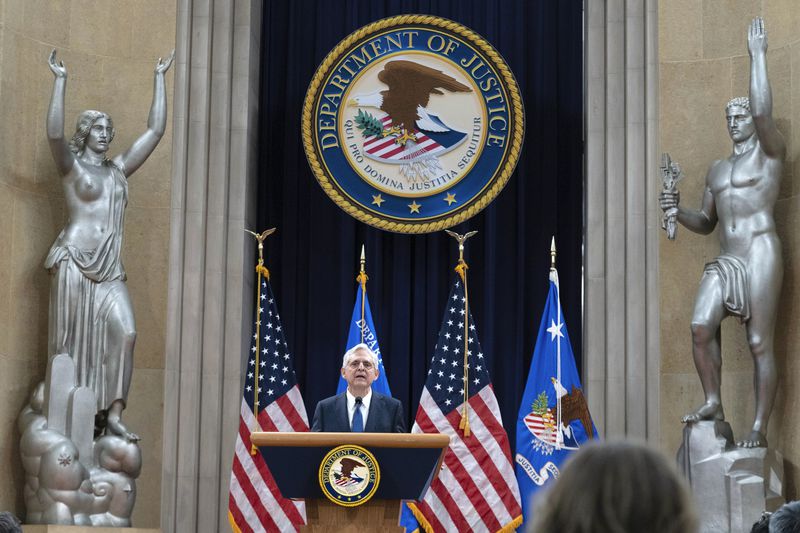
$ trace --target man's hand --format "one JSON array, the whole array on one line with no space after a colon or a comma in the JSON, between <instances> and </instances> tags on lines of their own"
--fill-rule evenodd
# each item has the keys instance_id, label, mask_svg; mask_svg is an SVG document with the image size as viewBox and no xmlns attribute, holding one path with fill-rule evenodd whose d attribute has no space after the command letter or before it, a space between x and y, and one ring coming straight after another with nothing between
<instances>
[{"instance_id":1,"label":"man's hand","mask_svg":"<svg viewBox=\"0 0 800 533\"><path fill-rule=\"evenodd\" d=\"M751 22L748 29L748 50L751 57L758 55L762 55L766 53L768 47L766 30L764 28L764 23L762 17L756 17Z\"/></svg>"}]
</instances>

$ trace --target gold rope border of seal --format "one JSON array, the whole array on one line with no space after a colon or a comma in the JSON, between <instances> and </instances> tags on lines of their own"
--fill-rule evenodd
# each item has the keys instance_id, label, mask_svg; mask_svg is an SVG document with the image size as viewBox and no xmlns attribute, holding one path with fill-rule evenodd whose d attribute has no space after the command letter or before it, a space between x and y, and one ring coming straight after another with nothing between
<instances>
[{"instance_id":1,"label":"gold rope border of seal","mask_svg":"<svg viewBox=\"0 0 800 533\"><path fill-rule=\"evenodd\" d=\"M504 60L492 45L475 32L456 22L436 16L420 15L400 15L379 20L355 31L337 45L323 60L311 81L304 100L301 122L301 126L304 149L311 169L323 190L346 213L360 221L380 229L401 233L416 234L443 230L471 218L491 203L505 186L514 170L520 155L524 131L524 115L522 102L518 86L514 77ZM502 77L511 100L513 124L510 150L502 163L502 170L489 189L474 202L454 214L431 222L417 223L394 222L374 215L359 205L355 205L348 199L340 194L324 170L314 148L312 113L318 90L333 64L340 59L343 52L370 34L401 24L433 26L450 31L469 41L491 60Z\"/></svg>"},{"instance_id":2,"label":"gold rope border of seal","mask_svg":"<svg viewBox=\"0 0 800 533\"><path fill-rule=\"evenodd\" d=\"M318 470L318 479L320 488L325 496L332 502L343 507L355 507L363 504L370 500L375 494L380 483L381 475L380 470L380 466L373 453L361 446L355 445L341 445L331 450L323 457ZM373 486L369 492L361 498L355 501L345 501L337 499L328 492L325 487L324 472L326 464L336 462L331 460L332 456L337 453L344 450L361 452L371 461L375 472L375 480Z\"/></svg>"}]
</instances>

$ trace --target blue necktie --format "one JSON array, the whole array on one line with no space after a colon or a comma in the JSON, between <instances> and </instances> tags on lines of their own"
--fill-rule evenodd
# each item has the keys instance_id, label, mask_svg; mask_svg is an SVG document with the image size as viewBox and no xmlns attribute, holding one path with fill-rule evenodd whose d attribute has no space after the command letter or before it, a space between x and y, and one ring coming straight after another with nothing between
<instances>
[{"instance_id":1,"label":"blue necktie","mask_svg":"<svg viewBox=\"0 0 800 533\"><path fill-rule=\"evenodd\" d=\"M355 411L353 415L352 422L352 432L364 432L362 412L361 414L362 398L357 396L355 399Z\"/></svg>"}]
</instances>

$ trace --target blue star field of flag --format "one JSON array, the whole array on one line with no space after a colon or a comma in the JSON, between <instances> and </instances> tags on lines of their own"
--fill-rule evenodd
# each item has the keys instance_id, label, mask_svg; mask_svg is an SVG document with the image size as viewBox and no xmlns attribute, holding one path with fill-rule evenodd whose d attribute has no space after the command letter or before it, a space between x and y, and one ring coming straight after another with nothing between
<instances>
[{"instance_id":1,"label":"blue star field of flag","mask_svg":"<svg viewBox=\"0 0 800 533\"><path fill-rule=\"evenodd\" d=\"M457 274L453 282L431 363L426 383L429 393L445 414L462 404L464 397L464 361L465 339L468 358L468 373L466 377L469 381L468 393L470 397L488 384L490 379L471 312L465 312L465 304L466 300L463 283ZM465 325L465 317L469 318Z\"/></svg>"},{"instance_id":2,"label":"blue star field of flag","mask_svg":"<svg viewBox=\"0 0 800 533\"><path fill-rule=\"evenodd\" d=\"M244 396L249 406L253 410L255 384L257 379L260 386L258 400L258 411L264 410L269 404L288 392L297 383L294 369L272 289L267 280L262 280L259 295L259 308L260 314L256 320L245 381ZM255 331L260 324L260 340Z\"/></svg>"}]
</instances>

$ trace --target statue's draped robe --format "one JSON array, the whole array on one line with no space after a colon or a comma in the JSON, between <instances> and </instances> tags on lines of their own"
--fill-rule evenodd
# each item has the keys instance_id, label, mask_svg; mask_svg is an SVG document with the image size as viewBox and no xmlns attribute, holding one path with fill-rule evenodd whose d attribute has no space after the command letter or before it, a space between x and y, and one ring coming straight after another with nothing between
<instances>
[{"instance_id":1,"label":"statue's draped robe","mask_svg":"<svg viewBox=\"0 0 800 533\"><path fill-rule=\"evenodd\" d=\"M749 300L749 289L747 269L743 261L739 258L730 254L723 254L705 265L704 274L715 274L719 276L722 284L723 304L727 312L739 318L742 323L750 319Z\"/></svg>"},{"instance_id":2,"label":"statue's draped robe","mask_svg":"<svg viewBox=\"0 0 800 533\"><path fill-rule=\"evenodd\" d=\"M132 347L119 346L118 337L110 329L118 317L127 315L133 327L133 314L125 281L126 276L120 257L124 223L124 215L128 194L127 180L120 169L109 162L107 166L112 176L113 190L109 197L107 233L95 250L81 250L63 243L64 231L59 235L46 258L45 267L53 274L50 293L48 346L49 354L67 353L75 360L77 385L91 388L95 393L98 411L108 409L115 400L126 402L132 369Z\"/></svg>"}]
</instances>

